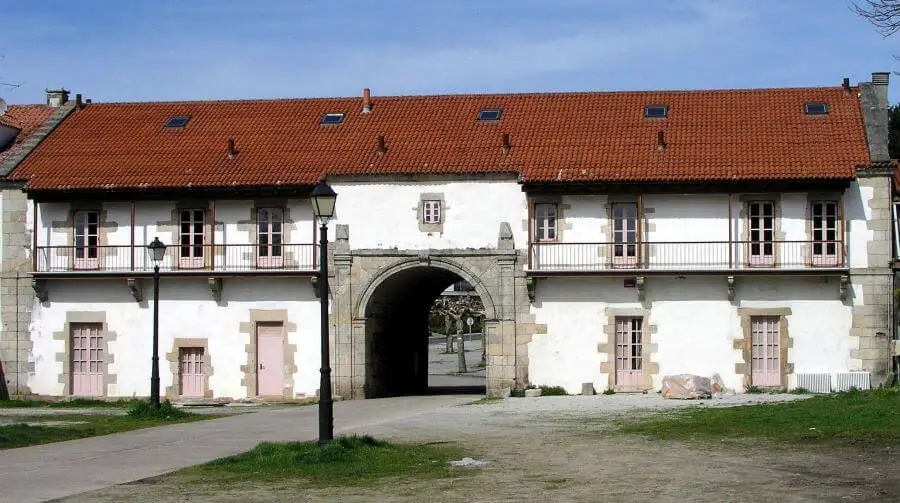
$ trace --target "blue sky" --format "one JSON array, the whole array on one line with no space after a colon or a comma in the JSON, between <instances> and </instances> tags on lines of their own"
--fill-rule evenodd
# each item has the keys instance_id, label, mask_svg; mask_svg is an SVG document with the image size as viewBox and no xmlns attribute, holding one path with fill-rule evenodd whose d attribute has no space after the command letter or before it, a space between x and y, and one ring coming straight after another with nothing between
<instances>
[{"instance_id":1,"label":"blue sky","mask_svg":"<svg viewBox=\"0 0 900 503\"><path fill-rule=\"evenodd\" d=\"M872 71L900 70L900 34L885 39L849 10L849 0L693 0L456 0L449 2L415 0L299 1L176 0L78 1L31 0L0 2L0 82L25 83L15 90L0 86L0 96L12 103L42 102L44 88L63 86L98 101L186 100L279 97L356 96L367 86L376 95L493 92L726 88L837 85L845 75L855 82L869 79ZM892 86L892 102L900 101L900 82Z\"/></svg>"}]
</instances>

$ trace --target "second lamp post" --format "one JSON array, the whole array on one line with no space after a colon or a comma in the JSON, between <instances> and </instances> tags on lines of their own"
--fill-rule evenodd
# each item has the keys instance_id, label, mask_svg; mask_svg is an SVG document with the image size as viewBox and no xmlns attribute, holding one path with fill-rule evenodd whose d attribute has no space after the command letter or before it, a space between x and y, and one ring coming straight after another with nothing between
<instances>
[{"instance_id":1,"label":"second lamp post","mask_svg":"<svg viewBox=\"0 0 900 503\"><path fill-rule=\"evenodd\" d=\"M329 348L330 344L329 336L328 311L328 290L327 223L334 215L337 194L326 182L322 181L309 193L314 215L320 223L320 268L318 278L319 295L321 306L320 322L321 326L321 358L319 402L318 406L319 416L319 445L330 442L333 438L333 405L331 383L331 374Z\"/></svg>"},{"instance_id":2,"label":"second lamp post","mask_svg":"<svg viewBox=\"0 0 900 503\"><path fill-rule=\"evenodd\" d=\"M153 326L152 358L150 396L150 403L152 407L158 409L160 405L159 349L158 323L159 319L159 272L160 264L164 257L166 250L166 246L156 237L147 247L153 266L154 295Z\"/></svg>"}]
</instances>

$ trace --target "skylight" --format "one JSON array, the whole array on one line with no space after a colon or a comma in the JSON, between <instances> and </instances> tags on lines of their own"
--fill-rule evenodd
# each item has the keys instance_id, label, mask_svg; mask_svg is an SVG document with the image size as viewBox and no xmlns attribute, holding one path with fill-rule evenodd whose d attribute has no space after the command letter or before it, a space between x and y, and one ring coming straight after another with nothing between
<instances>
[{"instance_id":1,"label":"skylight","mask_svg":"<svg viewBox=\"0 0 900 503\"><path fill-rule=\"evenodd\" d=\"M808 115L827 115L829 112L828 107L826 103L805 103L805 113Z\"/></svg>"},{"instance_id":2,"label":"skylight","mask_svg":"<svg viewBox=\"0 0 900 503\"><path fill-rule=\"evenodd\" d=\"M190 116L173 116L165 123L165 128L183 128L187 124L190 119Z\"/></svg>"},{"instance_id":3,"label":"skylight","mask_svg":"<svg viewBox=\"0 0 900 503\"><path fill-rule=\"evenodd\" d=\"M644 110L644 118L666 118L668 114L668 107L664 105L647 105Z\"/></svg>"},{"instance_id":4,"label":"skylight","mask_svg":"<svg viewBox=\"0 0 900 503\"><path fill-rule=\"evenodd\" d=\"M478 121L498 121L501 117L502 113L502 109L484 109L479 111L478 117Z\"/></svg>"},{"instance_id":5,"label":"skylight","mask_svg":"<svg viewBox=\"0 0 900 503\"><path fill-rule=\"evenodd\" d=\"M327 125L341 124L344 118L344 113L325 113L320 120L320 124Z\"/></svg>"}]
</instances>

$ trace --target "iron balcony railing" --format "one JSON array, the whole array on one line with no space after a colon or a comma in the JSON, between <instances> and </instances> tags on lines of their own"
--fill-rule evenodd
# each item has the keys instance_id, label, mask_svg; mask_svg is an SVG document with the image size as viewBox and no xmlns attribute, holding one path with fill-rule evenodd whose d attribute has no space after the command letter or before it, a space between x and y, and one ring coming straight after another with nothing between
<instances>
[{"instance_id":1,"label":"iron balcony railing","mask_svg":"<svg viewBox=\"0 0 900 503\"><path fill-rule=\"evenodd\" d=\"M240 244L174 245L167 248L165 256L160 265L160 272L195 272L313 271L317 270L317 244L290 244L268 245ZM140 245L92 246L37 246L35 257L35 271L41 273L56 272L152 272L153 266L145 246Z\"/></svg>"},{"instance_id":2,"label":"iron balcony railing","mask_svg":"<svg viewBox=\"0 0 900 503\"><path fill-rule=\"evenodd\" d=\"M532 271L549 272L578 272L628 270L677 271L755 270L762 269L797 270L820 268L844 268L846 263L846 251L843 241L771 241L767 242L739 241L707 242L573 243L545 242L530 243L528 253L528 269Z\"/></svg>"}]
</instances>

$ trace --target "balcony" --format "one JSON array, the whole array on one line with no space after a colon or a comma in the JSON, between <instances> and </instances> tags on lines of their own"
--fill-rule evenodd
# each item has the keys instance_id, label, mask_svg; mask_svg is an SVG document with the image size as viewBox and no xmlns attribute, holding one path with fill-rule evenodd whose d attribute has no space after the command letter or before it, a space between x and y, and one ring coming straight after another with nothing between
<instances>
[{"instance_id":1,"label":"balcony","mask_svg":"<svg viewBox=\"0 0 900 503\"><path fill-rule=\"evenodd\" d=\"M217 245L169 246L160 267L160 273L196 274L205 275L222 273L259 274L292 272L296 273L313 272L317 270L317 244L254 245L250 244L215 244ZM37 246L34 260L34 272L39 273L121 274L152 273L154 267L144 245L101 246L69 246Z\"/></svg>"},{"instance_id":2,"label":"balcony","mask_svg":"<svg viewBox=\"0 0 900 503\"><path fill-rule=\"evenodd\" d=\"M633 244L615 243L562 243L552 242L530 243L528 253L528 271L534 273L613 273L625 271L642 272L715 272L816 271L829 270L846 271L846 251L844 243L839 241L779 241L761 242L739 241L724 242L645 242Z\"/></svg>"}]
</instances>

